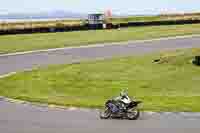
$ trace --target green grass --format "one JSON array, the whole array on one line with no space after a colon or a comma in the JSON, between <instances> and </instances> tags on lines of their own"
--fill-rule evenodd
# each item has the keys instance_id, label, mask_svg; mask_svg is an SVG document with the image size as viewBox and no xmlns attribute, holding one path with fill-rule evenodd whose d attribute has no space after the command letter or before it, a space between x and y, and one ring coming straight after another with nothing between
<instances>
[{"instance_id":1,"label":"green grass","mask_svg":"<svg viewBox=\"0 0 200 133\"><path fill-rule=\"evenodd\" d=\"M0 52L1 54L17 52L34 50L43 49L56 48L72 46L77 46L93 44L97 43L112 42L116 42L132 40L138 40L165 37L183 35L199 34L200 32L200 24L194 24L190 25L163 26L141 27L129 28L118 30L109 30L87 31L72 32L58 33L36 34L20 35L16 35L0 36Z\"/></svg>"},{"instance_id":2,"label":"green grass","mask_svg":"<svg viewBox=\"0 0 200 133\"><path fill-rule=\"evenodd\" d=\"M199 87L200 75L200 68L191 63L193 56L200 53L200 49L185 50L172 51L159 54L113 59L101 61L89 62L78 64L66 65L50 66L47 68L43 68L29 72L25 72L1 79L0 80L0 95L12 98L30 101L68 106L89 107L102 107L104 102L110 97L118 95L121 88L129 87L129 96L134 96L138 99L144 101L142 108L143 110L162 111L200 111L199 100L200 102L200 91ZM157 63L151 63L155 59L161 59L161 61Z\"/></svg>"}]
</instances>

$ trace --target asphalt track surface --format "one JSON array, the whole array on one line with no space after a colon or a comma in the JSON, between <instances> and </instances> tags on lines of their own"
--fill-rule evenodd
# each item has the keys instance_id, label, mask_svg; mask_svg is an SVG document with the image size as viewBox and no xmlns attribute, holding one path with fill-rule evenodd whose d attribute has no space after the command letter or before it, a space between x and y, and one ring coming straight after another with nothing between
<instances>
[{"instance_id":1,"label":"asphalt track surface","mask_svg":"<svg viewBox=\"0 0 200 133\"><path fill-rule=\"evenodd\" d=\"M200 113L193 114L187 113L148 113L150 112L143 113L138 121L118 120L100 120L98 117L98 110L80 109L82 110L60 109L54 109L46 107L35 106L28 104L20 104L7 102L0 98L0 133L64 133L62 132L71 133L97 133L108 132L113 133L117 132L122 133L135 132L144 133L167 133L171 132L178 133L199 133L200 129L199 125L200 121ZM186 38L182 38L161 40L154 41L136 42L123 43L119 45L108 45L91 47L73 48L60 49L43 52L36 52L23 54L0 56L0 75L6 74L12 72L18 71L17 72L44 66L52 64L56 64L79 63L80 61L84 61L127 56L145 54L157 51L196 47L200 47L200 37L190 37Z\"/></svg>"}]
</instances>

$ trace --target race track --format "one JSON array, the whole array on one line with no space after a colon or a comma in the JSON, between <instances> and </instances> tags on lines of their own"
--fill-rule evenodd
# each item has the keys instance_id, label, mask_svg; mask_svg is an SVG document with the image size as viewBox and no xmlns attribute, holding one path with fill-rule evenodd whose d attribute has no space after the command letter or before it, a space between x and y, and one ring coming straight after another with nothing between
<instances>
[{"instance_id":1,"label":"race track","mask_svg":"<svg viewBox=\"0 0 200 133\"><path fill-rule=\"evenodd\" d=\"M200 113L151 113L149 112L143 113L139 121L116 120L100 120L98 117L98 110L80 109L75 110L69 109L54 109L45 107L35 106L28 104L20 104L8 102L0 98L0 133L64 133L62 132L71 133L99 133L108 132L112 133L121 132L125 133L129 132L150 133L172 133L170 132L179 133L199 133L200 129L199 125L200 121ZM33 52L25 54L7 55L0 55L0 76L11 72L17 72L35 68L39 66L44 67L51 64L57 64L78 63L81 61L103 59L115 57L122 57L132 55L136 55L145 54L157 51L177 49L185 48L200 47L200 36L192 37L156 40L152 41L142 41L123 43L116 45L102 45L88 47L72 48L59 49L47 51Z\"/></svg>"}]
</instances>

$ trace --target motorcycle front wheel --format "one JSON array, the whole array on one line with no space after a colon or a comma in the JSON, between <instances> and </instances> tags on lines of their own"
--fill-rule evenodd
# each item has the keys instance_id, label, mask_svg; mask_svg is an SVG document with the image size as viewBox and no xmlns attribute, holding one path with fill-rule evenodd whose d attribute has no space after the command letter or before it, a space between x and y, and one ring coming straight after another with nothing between
<instances>
[{"instance_id":1,"label":"motorcycle front wheel","mask_svg":"<svg viewBox=\"0 0 200 133\"><path fill-rule=\"evenodd\" d=\"M130 120L137 120L138 119L140 115L140 111L137 109L129 111L127 113L127 118Z\"/></svg>"},{"instance_id":2,"label":"motorcycle front wheel","mask_svg":"<svg viewBox=\"0 0 200 133\"><path fill-rule=\"evenodd\" d=\"M111 112L109 108L107 107L102 111L100 113L100 118L102 119L106 119L110 118L111 114Z\"/></svg>"}]
</instances>

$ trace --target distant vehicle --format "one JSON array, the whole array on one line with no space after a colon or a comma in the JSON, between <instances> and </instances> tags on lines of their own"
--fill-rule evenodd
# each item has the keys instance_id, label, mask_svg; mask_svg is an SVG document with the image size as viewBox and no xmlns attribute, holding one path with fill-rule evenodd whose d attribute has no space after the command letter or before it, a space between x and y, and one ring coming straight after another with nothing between
<instances>
[{"instance_id":1,"label":"distant vehicle","mask_svg":"<svg viewBox=\"0 0 200 133\"><path fill-rule=\"evenodd\" d=\"M137 120L138 119L140 115L140 110L139 112L138 105L143 102L139 101L134 101L130 99L128 95L127 90L123 90L118 97L108 100L105 104L105 109L101 112L100 113L100 117L101 119L118 118L133 120Z\"/></svg>"}]
</instances>

